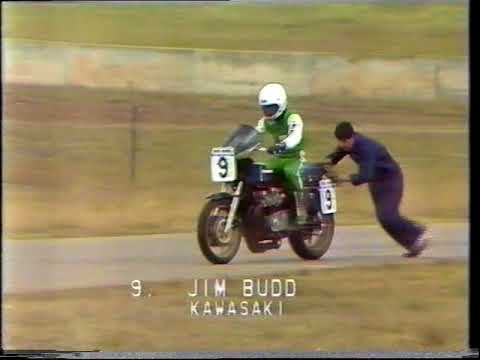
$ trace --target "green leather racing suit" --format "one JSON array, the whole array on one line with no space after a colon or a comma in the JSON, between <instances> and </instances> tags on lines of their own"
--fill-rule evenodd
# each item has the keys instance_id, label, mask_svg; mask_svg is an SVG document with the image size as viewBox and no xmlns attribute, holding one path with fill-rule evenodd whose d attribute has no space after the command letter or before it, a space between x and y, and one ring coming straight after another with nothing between
<instances>
[{"instance_id":1,"label":"green leather racing suit","mask_svg":"<svg viewBox=\"0 0 480 360\"><path fill-rule=\"evenodd\" d=\"M285 151L274 156L265 163L266 168L283 177L286 181L287 189L291 191L299 191L303 190L302 172L305 159L303 129L303 122L299 114L290 112L287 108L278 118L271 120L263 118L259 120L256 130L262 133L267 133L271 135L275 144L281 143L285 143L286 147Z\"/></svg>"}]
</instances>

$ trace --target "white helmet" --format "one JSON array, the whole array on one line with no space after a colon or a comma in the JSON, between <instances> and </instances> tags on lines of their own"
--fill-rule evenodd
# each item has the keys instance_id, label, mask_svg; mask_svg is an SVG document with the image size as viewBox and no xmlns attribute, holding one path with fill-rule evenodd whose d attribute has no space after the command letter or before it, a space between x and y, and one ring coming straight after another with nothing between
<instances>
[{"instance_id":1,"label":"white helmet","mask_svg":"<svg viewBox=\"0 0 480 360\"><path fill-rule=\"evenodd\" d=\"M285 90L283 86L279 84L275 83L271 83L266 85L260 90L258 98L259 104L262 108L262 110L266 119L275 119L281 115L285 110L287 106L287 95Z\"/></svg>"}]
</instances>

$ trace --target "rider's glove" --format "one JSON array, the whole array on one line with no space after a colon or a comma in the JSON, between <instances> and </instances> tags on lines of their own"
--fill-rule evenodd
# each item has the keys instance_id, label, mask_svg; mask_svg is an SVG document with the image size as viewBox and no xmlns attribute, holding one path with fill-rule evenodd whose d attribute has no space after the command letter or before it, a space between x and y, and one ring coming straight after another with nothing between
<instances>
[{"instance_id":1,"label":"rider's glove","mask_svg":"<svg viewBox=\"0 0 480 360\"><path fill-rule=\"evenodd\" d=\"M267 149L267 152L273 155L279 154L286 150L286 144L282 142L283 143L279 143L272 146Z\"/></svg>"}]
</instances>

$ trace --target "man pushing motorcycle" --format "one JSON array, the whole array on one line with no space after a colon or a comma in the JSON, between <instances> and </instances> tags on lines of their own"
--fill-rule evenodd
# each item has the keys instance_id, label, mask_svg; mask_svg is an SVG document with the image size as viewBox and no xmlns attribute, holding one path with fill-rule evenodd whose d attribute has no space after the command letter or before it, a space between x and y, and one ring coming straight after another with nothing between
<instances>
[{"instance_id":1,"label":"man pushing motorcycle","mask_svg":"<svg viewBox=\"0 0 480 360\"><path fill-rule=\"evenodd\" d=\"M295 199L297 216L296 221L297 225L303 225L307 223L306 204L306 196L303 188L302 171L305 160L303 129L303 121L299 114L290 111L287 107L287 95L283 86L276 83L271 83L264 86L259 92L258 101L263 113L263 117L259 120L256 130L261 133L267 133L271 135L275 144L266 150L274 156L265 163L266 168L283 177L286 181L286 186L289 191L293 192Z\"/></svg>"},{"instance_id":2,"label":"man pushing motorcycle","mask_svg":"<svg viewBox=\"0 0 480 360\"><path fill-rule=\"evenodd\" d=\"M400 166L392 157L384 145L354 130L353 126L348 122L342 122L337 125L334 133L339 145L335 151L327 156L331 165L335 165L348 154L353 161L359 165L359 173L351 175L349 181L355 186L367 183L375 208L377 218L384 230L396 241L408 250L403 256L414 257L420 255L427 246L431 236L425 227L414 222L400 214L399 208L403 192L403 175Z\"/></svg>"}]
</instances>

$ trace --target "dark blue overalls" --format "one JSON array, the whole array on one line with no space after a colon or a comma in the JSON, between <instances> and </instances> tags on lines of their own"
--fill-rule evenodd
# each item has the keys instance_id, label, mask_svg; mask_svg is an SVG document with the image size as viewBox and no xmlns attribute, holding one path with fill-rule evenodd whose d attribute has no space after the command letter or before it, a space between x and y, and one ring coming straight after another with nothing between
<instances>
[{"instance_id":1,"label":"dark blue overalls","mask_svg":"<svg viewBox=\"0 0 480 360\"><path fill-rule=\"evenodd\" d=\"M345 151L339 148L334 152L328 156L332 164L338 163L344 156L349 155L353 161L359 165L359 173L351 176L352 185L359 185L364 183L368 183L371 196L375 205L376 215L378 220L385 231L395 240L401 245L408 249L413 243L422 233L426 229L421 225L416 223L400 215L399 209L403 192L403 175L400 167L383 145L359 133L355 133L353 148L349 151Z\"/></svg>"}]
</instances>

